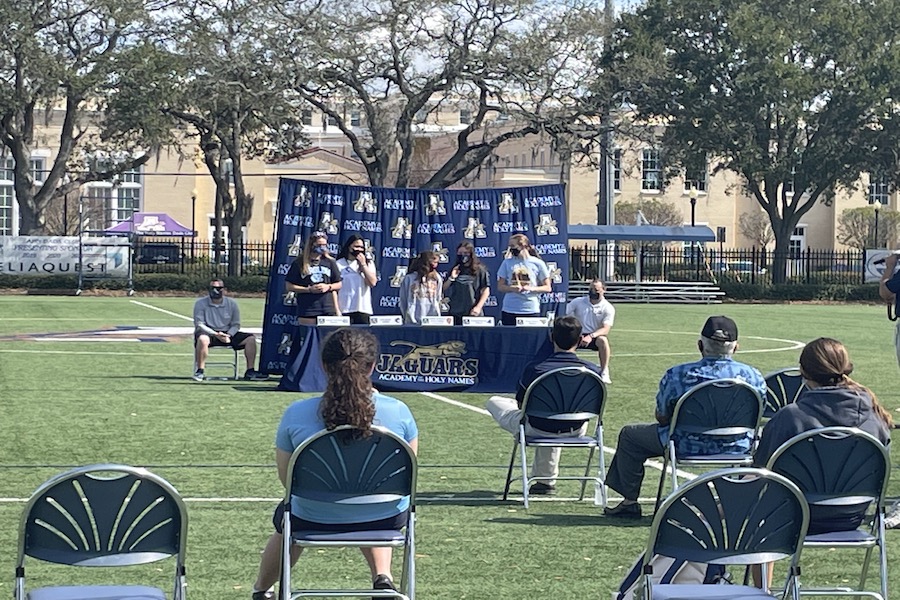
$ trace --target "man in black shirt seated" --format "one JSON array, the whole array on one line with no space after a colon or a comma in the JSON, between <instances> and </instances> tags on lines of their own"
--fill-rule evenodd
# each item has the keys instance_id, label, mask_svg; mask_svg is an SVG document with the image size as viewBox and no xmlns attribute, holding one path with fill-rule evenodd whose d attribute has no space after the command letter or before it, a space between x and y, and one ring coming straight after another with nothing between
<instances>
[{"instance_id":1,"label":"man in black shirt seated","mask_svg":"<svg viewBox=\"0 0 900 600\"><path fill-rule=\"evenodd\" d=\"M526 366L518 384L515 400L501 396L492 396L487 403L487 409L501 428L517 436L522 414L521 408L526 388L542 374L559 368L584 366L600 375L600 370L597 365L578 358L575 353L581 338L582 324L575 316L565 316L554 320L551 338L554 345L554 353L544 360L531 363ZM532 470L532 477L545 477L549 479L534 483L529 489L530 495L547 495L555 493L555 479L558 474L560 448L536 447ZM526 423L525 432L528 436L565 437L579 436L585 433L587 422L582 422L580 427L572 428L571 423L567 423L565 431L560 431L553 425L559 421L532 418Z\"/></svg>"}]
</instances>

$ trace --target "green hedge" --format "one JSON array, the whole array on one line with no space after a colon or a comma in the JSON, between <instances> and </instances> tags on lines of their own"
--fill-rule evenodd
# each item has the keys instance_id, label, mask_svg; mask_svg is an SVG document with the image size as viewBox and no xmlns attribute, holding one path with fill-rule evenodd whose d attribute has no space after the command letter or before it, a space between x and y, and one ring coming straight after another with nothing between
<instances>
[{"instance_id":1,"label":"green hedge","mask_svg":"<svg viewBox=\"0 0 900 600\"><path fill-rule=\"evenodd\" d=\"M164 273L150 273L134 275L134 289L138 292L180 291L198 293L206 289L210 281L209 275L188 275ZM77 290L77 277L69 275L30 276L0 275L0 289L70 290ZM249 275L238 277L222 277L230 292L247 293L265 293L268 277L263 275ZM127 290L126 281L121 279L110 280L93 280L85 283L85 289L112 290Z\"/></svg>"},{"instance_id":2,"label":"green hedge","mask_svg":"<svg viewBox=\"0 0 900 600\"><path fill-rule=\"evenodd\" d=\"M880 302L877 284L847 284L843 283L819 284L755 284L721 281L718 287L726 293L726 298L732 300L798 301L853 301Z\"/></svg>"}]
</instances>

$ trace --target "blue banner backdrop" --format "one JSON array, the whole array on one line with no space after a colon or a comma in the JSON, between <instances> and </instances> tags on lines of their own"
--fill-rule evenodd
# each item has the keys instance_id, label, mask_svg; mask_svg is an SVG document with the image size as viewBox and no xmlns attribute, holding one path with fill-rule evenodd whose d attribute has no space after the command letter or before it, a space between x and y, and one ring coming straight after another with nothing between
<instances>
[{"instance_id":1,"label":"blue banner backdrop","mask_svg":"<svg viewBox=\"0 0 900 600\"><path fill-rule=\"evenodd\" d=\"M567 220L562 185L466 190L433 190L366 187L281 178L279 188L275 256L269 279L264 318L260 370L270 374L281 374L285 369L298 329L292 306L284 291L285 277L292 262L301 252L306 239L313 231L321 230L329 235L329 252L337 258L343 241L355 232L364 238L376 265L379 281L373 290L374 314L399 314L399 287L411 258L421 251L432 250L440 256L439 273L446 278L455 261L455 247L463 240L471 240L479 257L489 270L492 289L484 313L499 320L502 295L496 292L496 275L512 233L525 233L550 269L553 292L541 295L543 311L564 303L568 280Z\"/></svg>"}]
</instances>

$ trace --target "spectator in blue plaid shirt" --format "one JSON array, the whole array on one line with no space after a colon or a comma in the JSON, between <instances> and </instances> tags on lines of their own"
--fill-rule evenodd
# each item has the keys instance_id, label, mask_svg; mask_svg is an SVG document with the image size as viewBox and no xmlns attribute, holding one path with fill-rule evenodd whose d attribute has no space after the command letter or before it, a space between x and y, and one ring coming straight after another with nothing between
<instances>
[{"instance_id":1,"label":"spectator in blue plaid shirt","mask_svg":"<svg viewBox=\"0 0 900 600\"><path fill-rule=\"evenodd\" d=\"M648 458L663 457L668 440L669 430L668 426L678 399L691 388L706 381L722 379L738 379L746 382L765 396L767 384L758 369L732 359L737 348L738 330L733 320L724 316L708 317L697 344L702 357L699 361L677 365L669 369L661 379L656 400L656 423L626 425L620 432L616 451L609 468L606 482L610 488L622 494L624 500L616 506L605 509L604 515L626 518L641 518L641 509L637 502L644 474L644 463ZM750 448L751 437L741 435L730 441L713 440L698 438L683 440L677 451L691 453L712 453L743 452Z\"/></svg>"}]
</instances>

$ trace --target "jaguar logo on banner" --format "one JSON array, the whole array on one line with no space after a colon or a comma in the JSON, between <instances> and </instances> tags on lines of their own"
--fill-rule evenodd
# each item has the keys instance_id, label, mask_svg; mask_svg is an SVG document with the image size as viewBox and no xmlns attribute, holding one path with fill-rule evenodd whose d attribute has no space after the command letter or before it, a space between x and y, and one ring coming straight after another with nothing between
<instances>
[{"instance_id":1,"label":"jaguar logo on banner","mask_svg":"<svg viewBox=\"0 0 900 600\"><path fill-rule=\"evenodd\" d=\"M375 369L374 381L397 382L413 384L444 385L473 385L477 382L479 361L475 358L466 358L466 344L458 340L450 340L432 345L422 345L402 340L396 340L389 345L397 348L398 352L382 352L378 357Z\"/></svg>"}]
</instances>

